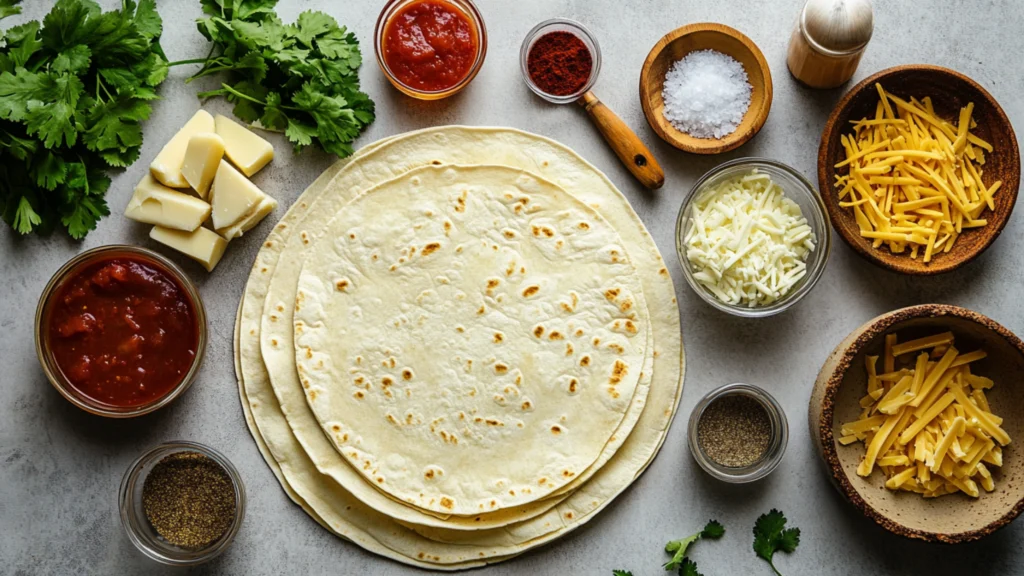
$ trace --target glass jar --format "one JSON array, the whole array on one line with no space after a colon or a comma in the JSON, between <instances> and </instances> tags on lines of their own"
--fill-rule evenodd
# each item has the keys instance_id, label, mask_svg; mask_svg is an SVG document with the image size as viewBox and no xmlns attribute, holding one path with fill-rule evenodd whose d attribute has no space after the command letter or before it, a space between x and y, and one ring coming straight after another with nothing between
<instances>
[{"instance_id":1,"label":"glass jar","mask_svg":"<svg viewBox=\"0 0 1024 576\"><path fill-rule=\"evenodd\" d=\"M730 483L746 483L756 481L770 474L780 463L784 455L788 442L788 423L782 407L768 392L757 386L740 383L734 383L717 388L703 397L692 410L688 423L688 443L692 456L705 472L718 479ZM744 467L731 467L720 464L706 454L698 437L698 425L707 408L721 398L738 395L755 400L764 410L770 423L770 433L767 447L762 455L754 462Z\"/></svg>"}]
</instances>

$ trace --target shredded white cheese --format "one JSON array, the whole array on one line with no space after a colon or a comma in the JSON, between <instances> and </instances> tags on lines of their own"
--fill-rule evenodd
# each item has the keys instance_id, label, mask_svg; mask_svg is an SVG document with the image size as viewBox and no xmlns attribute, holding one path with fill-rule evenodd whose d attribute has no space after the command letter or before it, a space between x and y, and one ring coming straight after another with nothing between
<instances>
[{"instance_id":1,"label":"shredded white cheese","mask_svg":"<svg viewBox=\"0 0 1024 576\"><path fill-rule=\"evenodd\" d=\"M723 302L752 308L771 304L783 297L806 275L806 260L815 247L816 237L801 210L768 175L755 169L749 173L732 178L703 191L693 202L684 233L686 255L695 279Z\"/></svg>"}]
</instances>

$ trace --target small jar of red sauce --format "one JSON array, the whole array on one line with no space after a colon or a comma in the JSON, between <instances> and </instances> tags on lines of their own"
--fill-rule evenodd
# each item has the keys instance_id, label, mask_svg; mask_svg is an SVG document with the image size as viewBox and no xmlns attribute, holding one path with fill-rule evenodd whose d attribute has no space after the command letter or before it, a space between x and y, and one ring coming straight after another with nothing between
<instances>
[{"instance_id":1,"label":"small jar of red sauce","mask_svg":"<svg viewBox=\"0 0 1024 576\"><path fill-rule=\"evenodd\" d=\"M486 31L482 17L471 0L390 0L379 16L376 27L374 45L379 65L392 84L402 92L418 99L431 100L447 97L460 91L476 76L485 58L487 43Z\"/></svg>"},{"instance_id":2,"label":"small jar of red sauce","mask_svg":"<svg viewBox=\"0 0 1024 576\"><path fill-rule=\"evenodd\" d=\"M137 416L151 412L171 402L188 388L199 369L207 341L206 311L194 285L176 265L154 252L138 247L115 245L88 250L69 261L53 276L44 290L37 307L35 343L38 357L47 377L62 395L78 407L98 415L120 418Z\"/></svg>"}]
</instances>

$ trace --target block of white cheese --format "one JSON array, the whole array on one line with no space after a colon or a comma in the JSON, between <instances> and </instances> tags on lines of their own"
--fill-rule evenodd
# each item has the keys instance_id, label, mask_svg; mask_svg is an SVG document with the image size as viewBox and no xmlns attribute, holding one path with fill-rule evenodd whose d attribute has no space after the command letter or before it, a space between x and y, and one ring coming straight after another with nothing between
<instances>
[{"instance_id":1,"label":"block of white cheese","mask_svg":"<svg viewBox=\"0 0 1024 576\"><path fill-rule=\"evenodd\" d=\"M225 144L223 139L215 133L209 132L202 132L194 135L189 139L181 171L183 176L189 185L198 193L200 197L205 199L225 151Z\"/></svg>"},{"instance_id":2,"label":"block of white cheese","mask_svg":"<svg viewBox=\"0 0 1024 576\"><path fill-rule=\"evenodd\" d=\"M269 196L265 196L254 211L232 226L217 230L224 238L230 241L241 236L261 222L277 205L277 201Z\"/></svg>"},{"instance_id":3,"label":"block of white cheese","mask_svg":"<svg viewBox=\"0 0 1024 576\"><path fill-rule=\"evenodd\" d=\"M192 231L198 228L211 214L211 206L203 200L161 185L148 172L137 186L125 210L125 216L136 221L186 231Z\"/></svg>"},{"instance_id":4,"label":"block of white cheese","mask_svg":"<svg viewBox=\"0 0 1024 576\"><path fill-rule=\"evenodd\" d=\"M227 241L215 232L205 227L200 227L191 232L170 229L159 226L155 226L150 233L151 238L184 254L200 262L207 271L212 271L221 259L227 246Z\"/></svg>"},{"instance_id":5,"label":"block of white cheese","mask_svg":"<svg viewBox=\"0 0 1024 576\"><path fill-rule=\"evenodd\" d=\"M213 228L218 230L233 226L254 211L259 204L266 196L262 191L231 165L222 159L219 165L211 191L212 217Z\"/></svg>"},{"instance_id":6,"label":"block of white cheese","mask_svg":"<svg viewBox=\"0 0 1024 576\"><path fill-rule=\"evenodd\" d=\"M199 110L178 132L164 147L150 165L151 174L161 183L172 188L188 188L189 184L184 177L181 171L189 141L193 135L204 132L215 132L215 125L213 117L203 110Z\"/></svg>"},{"instance_id":7,"label":"block of white cheese","mask_svg":"<svg viewBox=\"0 0 1024 576\"><path fill-rule=\"evenodd\" d=\"M222 115L216 115L215 120L216 133L222 137L225 143L225 152L228 158L241 172L250 177L261 169L272 160L274 155L273 146L267 141L243 126Z\"/></svg>"}]
</instances>

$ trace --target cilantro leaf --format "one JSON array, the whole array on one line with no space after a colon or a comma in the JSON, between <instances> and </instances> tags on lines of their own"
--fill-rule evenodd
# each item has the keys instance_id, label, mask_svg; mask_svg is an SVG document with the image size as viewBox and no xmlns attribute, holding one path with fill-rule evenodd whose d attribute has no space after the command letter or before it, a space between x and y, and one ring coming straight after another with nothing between
<instances>
[{"instance_id":1,"label":"cilantro leaf","mask_svg":"<svg viewBox=\"0 0 1024 576\"><path fill-rule=\"evenodd\" d=\"M703 576L703 574L698 571L696 565L693 561L688 558L684 558L680 567L679 572L679 576Z\"/></svg>"},{"instance_id":2,"label":"cilantro leaf","mask_svg":"<svg viewBox=\"0 0 1024 576\"><path fill-rule=\"evenodd\" d=\"M6 72L0 73L0 118L17 121L24 121L27 116L28 104L29 100L40 100L45 97L46 82L43 75L28 71L23 68L18 68L15 73Z\"/></svg>"},{"instance_id":3,"label":"cilantro leaf","mask_svg":"<svg viewBox=\"0 0 1024 576\"><path fill-rule=\"evenodd\" d=\"M81 125L73 118L78 102L84 91L84 85L78 77L67 74L45 75L45 101L31 100L27 103L27 110L25 118L29 134L38 136L47 149L62 145L63 141L69 148L75 144Z\"/></svg>"},{"instance_id":4,"label":"cilantro leaf","mask_svg":"<svg viewBox=\"0 0 1024 576\"><path fill-rule=\"evenodd\" d=\"M632 572L624 570L613 570L613 576L633 576Z\"/></svg>"},{"instance_id":5,"label":"cilantro leaf","mask_svg":"<svg viewBox=\"0 0 1024 576\"><path fill-rule=\"evenodd\" d=\"M800 528L785 528L787 520L782 512L772 508L770 512L763 514L756 520L753 531L754 537L753 548L757 556L767 561L776 575L782 576L773 564L774 553L780 550L789 553L794 552L799 543Z\"/></svg>"},{"instance_id":6,"label":"cilantro leaf","mask_svg":"<svg viewBox=\"0 0 1024 576\"><path fill-rule=\"evenodd\" d=\"M22 0L0 0L0 19L19 14L21 13L21 7L17 5L20 4Z\"/></svg>"},{"instance_id":7,"label":"cilantro leaf","mask_svg":"<svg viewBox=\"0 0 1024 576\"><path fill-rule=\"evenodd\" d=\"M140 0L134 15L134 21L137 31L144 37L148 39L156 38L160 36L162 32L162 21L156 9L155 0Z\"/></svg>"},{"instance_id":8,"label":"cilantro leaf","mask_svg":"<svg viewBox=\"0 0 1024 576\"><path fill-rule=\"evenodd\" d=\"M20 234L27 234L31 232L34 227L42 222L40 215L35 211L27 198L23 195L18 202L12 225Z\"/></svg>"},{"instance_id":9,"label":"cilantro leaf","mask_svg":"<svg viewBox=\"0 0 1024 576\"><path fill-rule=\"evenodd\" d=\"M57 186L65 182L68 171L64 159L50 151L44 151L43 153L36 155L30 171L37 186L51 191L55 190Z\"/></svg>"},{"instance_id":10,"label":"cilantro leaf","mask_svg":"<svg viewBox=\"0 0 1024 576\"><path fill-rule=\"evenodd\" d=\"M142 132L138 122L148 119L152 108L145 101L132 98L122 98L112 101L98 102L90 109L86 120L89 126L82 138L89 150L104 151L115 149L125 150L129 148L142 146Z\"/></svg>"},{"instance_id":11,"label":"cilantro leaf","mask_svg":"<svg viewBox=\"0 0 1024 576\"><path fill-rule=\"evenodd\" d=\"M39 21L33 21L28 23L8 29L4 35L7 50L11 61L15 67L25 67L29 61L42 47L42 42L38 39Z\"/></svg>"},{"instance_id":12,"label":"cilantro leaf","mask_svg":"<svg viewBox=\"0 0 1024 576\"><path fill-rule=\"evenodd\" d=\"M58 55L53 61L50 68L54 71L58 72L76 74L81 74L85 72L89 69L92 54L88 47L84 45L76 45Z\"/></svg>"},{"instance_id":13,"label":"cilantro leaf","mask_svg":"<svg viewBox=\"0 0 1024 576\"><path fill-rule=\"evenodd\" d=\"M685 559L687 550L690 545L702 538L709 538L716 539L721 537L725 533L725 528L717 520L710 520L701 531L682 539L668 542L665 547L666 552L673 553L673 557L663 566L667 570L673 570L681 567Z\"/></svg>"},{"instance_id":14,"label":"cilantro leaf","mask_svg":"<svg viewBox=\"0 0 1024 576\"><path fill-rule=\"evenodd\" d=\"M319 36L324 35L338 28L337 21L332 17L321 12L315 12L306 10L299 15L296 26L298 31L297 37L300 43L308 47L312 48L314 39Z\"/></svg>"}]
</instances>

